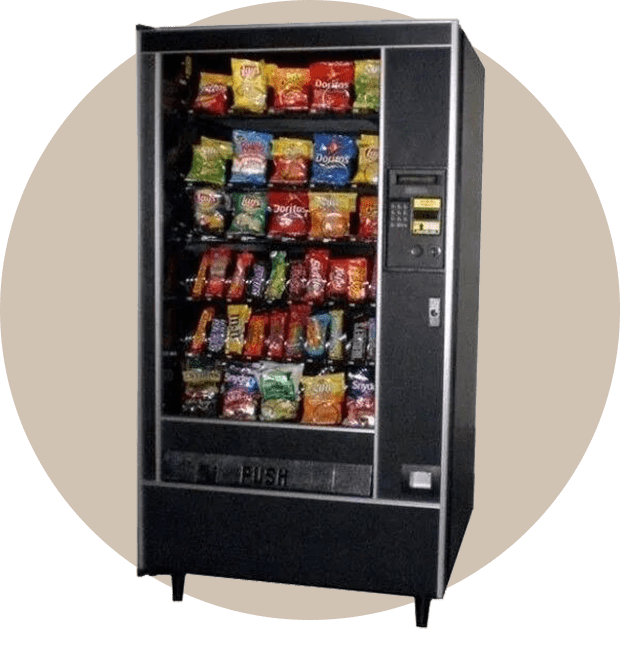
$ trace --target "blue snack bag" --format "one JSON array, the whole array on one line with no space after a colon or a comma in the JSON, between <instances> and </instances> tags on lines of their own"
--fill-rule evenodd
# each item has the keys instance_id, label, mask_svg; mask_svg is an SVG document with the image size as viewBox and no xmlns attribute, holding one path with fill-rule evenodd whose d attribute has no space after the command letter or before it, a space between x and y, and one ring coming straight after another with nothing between
<instances>
[{"instance_id":1,"label":"blue snack bag","mask_svg":"<svg viewBox=\"0 0 621 647\"><path fill-rule=\"evenodd\" d=\"M357 148L354 138L343 135L321 133L314 136L314 153L311 182L317 184L327 184L335 186L345 186L351 182L353 161L356 156Z\"/></svg>"},{"instance_id":2,"label":"blue snack bag","mask_svg":"<svg viewBox=\"0 0 621 647\"><path fill-rule=\"evenodd\" d=\"M272 134L253 131L235 130L232 135L233 147L233 158L230 182L234 184L247 184L261 186L266 184L267 162L270 154L272 139Z\"/></svg>"}]
</instances>

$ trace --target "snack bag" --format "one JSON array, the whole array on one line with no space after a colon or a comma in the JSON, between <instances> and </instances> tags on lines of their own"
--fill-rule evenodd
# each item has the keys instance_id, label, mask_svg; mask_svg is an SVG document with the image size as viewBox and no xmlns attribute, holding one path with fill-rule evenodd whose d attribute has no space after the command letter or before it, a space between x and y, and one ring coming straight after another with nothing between
<instances>
[{"instance_id":1,"label":"snack bag","mask_svg":"<svg viewBox=\"0 0 621 647\"><path fill-rule=\"evenodd\" d=\"M261 113L265 112L267 104L267 82L265 66L263 62L243 59L236 59L231 59L233 96L234 98L233 109L239 111L246 111L254 113Z\"/></svg>"},{"instance_id":2,"label":"snack bag","mask_svg":"<svg viewBox=\"0 0 621 647\"><path fill-rule=\"evenodd\" d=\"M232 158L232 148L230 142L226 142L205 137L201 137L200 144L193 146L193 158L191 167L186 179L188 181L193 181L210 183L219 186L223 186L226 181L226 162Z\"/></svg>"},{"instance_id":3,"label":"snack bag","mask_svg":"<svg viewBox=\"0 0 621 647\"><path fill-rule=\"evenodd\" d=\"M362 184L377 185L379 172L379 137L375 135L370 135L362 134L358 141L358 170L352 181L354 184Z\"/></svg>"},{"instance_id":4,"label":"snack bag","mask_svg":"<svg viewBox=\"0 0 621 647\"><path fill-rule=\"evenodd\" d=\"M262 262L255 262L252 268L252 273L249 285L249 295L253 300L258 301L262 300L267 280L267 265Z\"/></svg>"},{"instance_id":5,"label":"snack bag","mask_svg":"<svg viewBox=\"0 0 621 647\"><path fill-rule=\"evenodd\" d=\"M305 332L306 326L311 310L310 305L292 305L290 308L289 319L289 323L285 345L285 358L291 360L297 360L302 359L304 352Z\"/></svg>"},{"instance_id":6,"label":"snack bag","mask_svg":"<svg viewBox=\"0 0 621 647\"><path fill-rule=\"evenodd\" d=\"M246 277L248 269L252 264L254 260L254 255L249 252L242 252L237 257L234 272L229 284L227 295L227 299L230 301L238 301L244 298L246 290Z\"/></svg>"},{"instance_id":7,"label":"snack bag","mask_svg":"<svg viewBox=\"0 0 621 647\"><path fill-rule=\"evenodd\" d=\"M367 276L368 272L367 261L365 257L348 259L347 272L348 279L347 284L347 295L350 303L355 303L364 301L367 297Z\"/></svg>"},{"instance_id":8,"label":"snack bag","mask_svg":"<svg viewBox=\"0 0 621 647\"><path fill-rule=\"evenodd\" d=\"M209 255L209 276L205 285L205 296L208 298L223 298L226 285L226 277L232 254L231 249L223 247L210 248Z\"/></svg>"},{"instance_id":9,"label":"snack bag","mask_svg":"<svg viewBox=\"0 0 621 647\"><path fill-rule=\"evenodd\" d=\"M285 342L288 314L286 311L274 310L269 314L269 334L266 343L266 354L270 359L279 360L283 359L285 350Z\"/></svg>"},{"instance_id":10,"label":"snack bag","mask_svg":"<svg viewBox=\"0 0 621 647\"><path fill-rule=\"evenodd\" d=\"M355 371L350 371L347 376L346 417L342 424L349 427L355 427L366 428L373 427L375 422L375 388L371 371L367 368L363 367Z\"/></svg>"},{"instance_id":11,"label":"snack bag","mask_svg":"<svg viewBox=\"0 0 621 647\"><path fill-rule=\"evenodd\" d=\"M210 251L205 251L202 256L198 272L194 280L190 295L193 300L201 299L204 295L206 279L209 268L211 256Z\"/></svg>"},{"instance_id":12,"label":"snack bag","mask_svg":"<svg viewBox=\"0 0 621 647\"><path fill-rule=\"evenodd\" d=\"M345 343L346 339L345 330L345 322L344 311L339 309L330 311L330 329L328 345L328 356L331 361L343 361L345 353Z\"/></svg>"},{"instance_id":13,"label":"snack bag","mask_svg":"<svg viewBox=\"0 0 621 647\"><path fill-rule=\"evenodd\" d=\"M289 282L288 280L287 291L288 300L294 302L303 300L306 291L307 277L307 271L306 262L297 260L299 261L292 261L290 265Z\"/></svg>"},{"instance_id":14,"label":"snack bag","mask_svg":"<svg viewBox=\"0 0 621 647\"><path fill-rule=\"evenodd\" d=\"M232 193L233 213L233 218L227 234L234 236L247 235L256 236L265 234L265 229L267 206L267 199L266 194L259 192L253 192L249 193Z\"/></svg>"},{"instance_id":15,"label":"snack bag","mask_svg":"<svg viewBox=\"0 0 621 647\"><path fill-rule=\"evenodd\" d=\"M217 355L222 353L225 345L227 329L227 323L225 318L215 318L212 322L208 345L208 352Z\"/></svg>"},{"instance_id":16,"label":"snack bag","mask_svg":"<svg viewBox=\"0 0 621 647\"><path fill-rule=\"evenodd\" d=\"M347 296L348 278L348 259L339 258L339 259L330 259L330 267L326 292L328 298L335 299L343 299Z\"/></svg>"},{"instance_id":17,"label":"snack bag","mask_svg":"<svg viewBox=\"0 0 621 647\"><path fill-rule=\"evenodd\" d=\"M222 379L222 369L220 365L212 360L208 360L203 357L191 357L187 359L182 372L184 387L181 410L183 415L194 415L208 417L216 417L219 398L220 386Z\"/></svg>"},{"instance_id":18,"label":"snack bag","mask_svg":"<svg viewBox=\"0 0 621 647\"><path fill-rule=\"evenodd\" d=\"M376 317L370 317L368 324L368 332L367 349L366 353L368 362L375 362L376 346Z\"/></svg>"},{"instance_id":19,"label":"snack bag","mask_svg":"<svg viewBox=\"0 0 621 647\"><path fill-rule=\"evenodd\" d=\"M314 359L319 359L325 356L327 348L327 336L331 318L328 313L318 313L311 316L308 320L306 332L306 341L305 348L307 356Z\"/></svg>"},{"instance_id":20,"label":"snack bag","mask_svg":"<svg viewBox=\"0 0 621 647\"><path fill-rule=\"evenodd\" d=\"M345 373L337 373L312 376L303 376L301 380L304 390L302 423L317 425L336 425L341 424L343 404L345 393Z\"/></svg>"},{"instance_id":21,"label":"snack bag","mask_svg":"<svg viewBox=\"0 0 621 647\"><path fill-rule=\"evenodd\" d=\"M305 298L308 303L324 303L326 287L330 262L330 258L329 251L324 249L314 249L308 251L305 258L307 269L307 286Z\"/></svg>"},{"instance_id":22,"label":"snack bag","mask_svg":"<svg viewBox=\"0 0 621 647\"><path fill-rule=\"evenodd\" d=\"M189 352L192 354L198 354L202 353L207 341L207 327L213 319L215 315L215 309L212 307L208 307L203 310L196 329L192 338Z\"/></svg>"},{"instance_id":23,"label":"snack bag","mask_svg":"<svg viewBox=\"0 0 621 647\"><path fill-rule=\"evenodd\" d=\"M286 257L286 252L282 251L273 251L270 253L271 265L271 271L265 291L264 297L266 301L274 301L281 298L286 286L287 271L288 263Z\"/></svg>"},{"instance_id":24,"label":"snack bag","mask_svg":"<svg viewBox=\"0 0 621 647\"><path fill-rule=\"evenodd\" d=\"M259 186L266 184L267 161L270 155L272 135L268 133L240 130L234 130L232 135L233 145L233 158L230 181L233 184L248 184Z\"/></svg>"},{"instance_id":25,"label":"snack bag","mask_svg":"<svg viewBox=\"0 0 621 647\"><path fill-rule=\"evenodd\" d=\"M309 96L311 80L310 72L308 68L284 68L276 67L271 75L270 84L274 90L274 100L273 107L275 112L294 112L307 111L309 107Z\"/></svg>"},{"instance_id":26,"label":"snack bag","mask_svg":"<svg viewBox=\"0 0 621 647\"><path fill-rule=\"evenodd\" d=\"M351 214L355 212L357 196L355 193L318 193L314 192L309 194L309 202L311 221L309 236L313 238L325 238L334 239L346 237L350 231L350 224Z\"/></svg>"},{"instance_id":27,"label":"snack bag","mask_svg":"<svg viewBox=\"0 0 621 647\"><path fill-rule=\"evenodd\" d=\"M267 421L274 421L295 420L299 405L299 385L303 370L303 364L280 364L273 362L262 362L259 369L259 385L262 398L260 420Z\"/></svg>"},{"instance_id":28,"label":"snack bag","mask_svg":"<svg viewBox=\"0 0 621 647\"><path fill-rule=\"evenodd\" d=\"M222 418L249 421L256 420L260 397L258 382L255 371L252 367L234 362L227 364L224 376L222 410Z\"/></svg>"},{"instance_id":29,"label":"snack bag","mask_svg":"<svg viewBox=\"0 0 621 647\"><path fill-rule=\"evenodd\" d=\"M271 216L268 235L275 237L299 238L307 236L309 229L309 200L308 193L304 192L270 191L268 198L271 211Z\"/></svg>"},{"instance_id":30,"label":"snack bag","mask_svg":"<svg viewBox=\"0 0 621 647\"><path fill-rule=\"evenodd\" d=\"M353 364L363 363L366 359L366 355L368 336L368 318L364 315L360 314L355 317L353 327L351 341L349 345L349 362Z\"/></svg>"},{"instance_id":31,"label":"snack bag","mask_svg":"<svg viewBox=\"0 0 621 647\"><path fill-rule=\"evenodd\" d=\"M357 151L354 139L344 135L319 133L314 135L314 152L311 181L316 184L326 184L336 186L345 186L351 181L353 160Z\"/></svg>"},{"instance_id":32,"label":"snack bag","mask_svg":"<svg viewBox=\"0 0 621 647\"><path fill-rule=\"evenodd\" d=\"M359 216L359 226L358 237L367 240L373 240L377 239L378 218L378 200L376 196L361 196L359 199L359 206L358 210Z\"/></svg>"},{"instance_id":33,"label":"snack bag","mask_svg":"<svg viewBox=\"0 0 621 647\"><path fill-rule=\"evenodd\" d=\"M249 321L247 334L243 352L244 356L255 359L263 357L264 353L266 337L266 331L269 321L269 314L257 314L251 316Z\"/></svg>"},{"instance_id":34,"label":"snack bag","mask_svg":"<svg viewBox=\"0 0 621 647\"><path fill-rule=\"evenodd\" d=\"M227 355L241 355L243 351L245 338L246 326L250 318L251 312L251 308L247 305L230 305L227 307L228 327L226 338L225 349Z\"/></svg>"},{"instance_id":35,"label":"snack bag","mask_svg":"<svg viewBox=\"0 0 621 647\"><path fill-rule=\"evenodd\" d=\"M308 140L281 137L273 140L272 147L272 156L274 163L274 171L270 179L273 184L304 185L308 182L308 173L310 161L313 156L313 146L312 142Z\"/></svg>"},{"instance_id":36,"label":"snack bag","mask_svg":"<svg viewBox=\"0 0 621 647\"><path fill-rule=\"evenodd\" d=\"M198 92L192 107L196 111L204 112L217 115L226 115L229 105L229 89L232 84L232 79L230 75L217 74L206 72L201 72L200 76Z\"/></svg>"},{"instance_id":37,"label":"snack bag","mask_svg":"<svg viewBox=\"0 0 621 647\"><path fill-rule=\"evenodd\" d=\"M377 291L377 276L378 266L377 261L373 263L372 277L371 281L369 285L368 293L369 299L374 300L376 299Z\"/></svg>"},{"instance_id":38,"label":"snack bag","mask_svg":"<svg viewBox=\"0 0 621 647\"><path fill-rule=\"evenodd\" d=\"M378 112L380 101L380 83L381 65L379 60L361 60L355 61L355 93L356 97L353 106L353 112Z\"/></svg>"},{"instance_id":39,"label":"snack bag","mask_svg":"<svg viewBox=\"0 0 621 647\"><path fill-rule=\"evenodd\" d=\"M311 112L331 112L342 113L349 112L352 107L352 87L354 80L355 69L353 63L349 61L334 61L330 62L320 62L311 64L310 71L312 88L311 99Z\"/></svg>"},{"instance_id":40,"label":"snack bag","mask_svg":"<svg viewBox=\"0 0 621 647\"><path fill-rule=\"evenodd\" d=\"M225 201L225 195L222 191L204 187L194 191L193 199L194 213L194 219L197 226L203 233L210 234L220 234L224 231L226 210Z\"/></svg>"}]
</instances>

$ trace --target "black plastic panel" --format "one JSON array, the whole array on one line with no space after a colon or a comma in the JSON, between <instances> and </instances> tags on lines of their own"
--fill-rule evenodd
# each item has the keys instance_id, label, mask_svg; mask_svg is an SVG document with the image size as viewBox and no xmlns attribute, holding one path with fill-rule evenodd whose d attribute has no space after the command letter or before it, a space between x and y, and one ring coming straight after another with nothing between
<instances>
[{"instance_id":1,"label":"black plastic panel","mask_svg":"<svg viewBox=\"0 0 621 647\"><path fill-rule=\"evenodd\" d=\"M368 23L299 25L267 25L260 28L240 25L216 27L165 28L155 29L141 27L138 33L139 51L161 52L170 51L233 50L257 48L342 47L375 47L379 45L449 45L451 37L451 23L419 24L407 21L385 21L378 23ZM322 18L320 8L318 18Z\"/></svg>"},{"instance_id":2,"label":"black plastic panel","mask_svg":"<svg viewBox=\"0 0 621 647\"><path fill-rule=\"evenodd\" d=\"M406 595L436 596L438 520L438 510L426 508L401 508L362 502L323 501L261 495L145 486L145 561L140 571L145 574L164 574L177 572Z\"/></svg>"},{"instance_id":3,"label":"black plastic panel","mask_svg":"<svg viewBox=\"0 0 621 647\"><path fill-rule=\"evenodd\" d=\"M448 151L449 102L450 82L450 49L404 49L386 50L385 81L386 93L385 110L386 128L384 142L387 169L407 167L439 169L446 168Z\"/></svg>"},{"instance_id":4,"label":"black plastic panel","mask_svg":"<svg viewBox=\"0 0 621 647\"><path fill-rule=\"evenodd\" d=\"M385 274L383 280L380 369L378 426L379 462L378 474L379 478L378 495L389 498L408 498L401 485L401 466L405 464L440 465L443 339L444 321L440 312L440 326L430 326L429 299L444 297L444 274L439 272L391 272Z\"/></svg>"}]
</instances>

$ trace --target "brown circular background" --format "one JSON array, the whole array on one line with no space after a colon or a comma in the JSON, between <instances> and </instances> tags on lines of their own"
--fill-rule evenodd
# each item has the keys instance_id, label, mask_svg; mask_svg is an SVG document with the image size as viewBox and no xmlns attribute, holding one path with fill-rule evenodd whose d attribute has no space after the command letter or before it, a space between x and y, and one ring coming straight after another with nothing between
<instances>
[{"instance_id":1,"label":"brown circular background","mask_svg":"<svg viewBox=\"0 0 621 647\"><path fill-rule=\"evenodd\" d=\"M551 116L519 82L487 56L480 54L486 69L486 86L475 510L450 582L454 584L489 563L521 537L554 501L578 465L596 429L610 388L619 328L619 293L612 241L597 194L575 150ZM135 56L104 79L72 112L46 148L23 194L9 238L3 274L1 312L4 355L14 401L33 448L54 484L84 522L124 558L136 562L137 209ZM322 619L361 615L389 609L411 602L401 597L189 576L185 589L189 595L232 610L279 618ZM402 19L408 16L359 4L302 2L271 3L224 13L196 24L233 24ZM34 379L39 386L36 401L30 396Z\"/></svg>"}]
</instances>

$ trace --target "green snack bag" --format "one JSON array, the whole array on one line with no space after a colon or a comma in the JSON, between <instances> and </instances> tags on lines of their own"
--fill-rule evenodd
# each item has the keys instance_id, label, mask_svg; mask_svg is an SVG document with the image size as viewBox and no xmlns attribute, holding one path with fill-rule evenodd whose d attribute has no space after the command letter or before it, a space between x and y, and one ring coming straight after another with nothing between
<instances>
[{"instance_id":1,"label":"green snack bag","mask_svg":"<svg viewBox=\"0 0 621 647\"><path fill-rule=\"evenodd\" d=\"M187 181L193 181L210 183L219 186L223 186L226 181L226 161L232 158L232 148L231 143L204 137L201 137L200 144L193 146L193 159L189 174L185 177Z\"/></svg>"},{"instance_id":2,"label":"green snack bag","mask_svg":"<svg viewBox=\"0 0 621 647\"><path fill-rule=\"evenodd\" d=\"M270 253L271 263L271 271L265 293L265 300L272 301L280 299L285 289L286 283L288 263L286 259L286 252L282 251L273 251Z\"/></svg>"},{"instance_id":3,"label":"green snack bag","mask_svg":"<svg viewBox=\"0 0 621 647\"><path fill-rule=\"evenodd\" d=\"M245 235L262 235L265 233L267 202L267 197L265 193L255 192L250 193L233 193L232 198L234 215L228 234Z\"/></svg>"},{"instance_id":4,"label":"green snack bag","mask_svg":"<svg viewBox=\"0 0 621 647\"><path fill-rule=\"evenodd\" d=\"M356 98L353 105L353 112L376 112L379 110L380 98L380 60L361 60L355 62L355 90Z\"/></svg>"},{"instance_id":5,"label":"green snack bag","mask_svg":"<svg viewBox=\"0 0 621 647\"><path fill-rule=\"evenodd\" d=\"M299 401L299 386L304 364L280 364L273 362L262 362L259 369L259 386L262 398L261 411L261 419L265 421L294 420L297 416Z\"/></svg>"}]
</instances>

